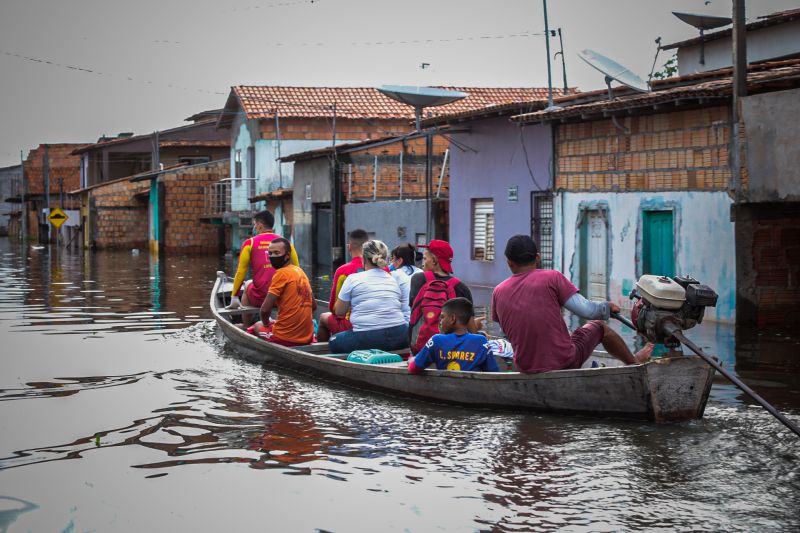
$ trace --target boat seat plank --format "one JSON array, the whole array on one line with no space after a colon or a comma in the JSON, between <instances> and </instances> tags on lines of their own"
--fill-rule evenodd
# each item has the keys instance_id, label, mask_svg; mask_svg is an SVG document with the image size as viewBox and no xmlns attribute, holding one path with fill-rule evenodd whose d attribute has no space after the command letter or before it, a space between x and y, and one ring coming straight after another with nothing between
<instances>
[{"instance_id":1,"label":"boat seat plank","mask_svg":"<svg viewBox=\"0 0 800 533\"><path fill-rule=\"evenodd\" d=\"M245 313L258 313L261 309L257 307L241 307L234 309L226 309L228 308L218 309L216 312L221 315L229 315L227 316L237 315Z\"/></svg>"}]
</instances>

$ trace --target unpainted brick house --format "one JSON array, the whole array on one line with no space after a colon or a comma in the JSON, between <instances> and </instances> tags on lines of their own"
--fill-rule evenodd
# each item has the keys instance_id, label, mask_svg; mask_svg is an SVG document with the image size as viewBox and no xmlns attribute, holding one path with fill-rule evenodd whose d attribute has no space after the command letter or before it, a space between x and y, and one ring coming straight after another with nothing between
<instances>
[{"instance_id":1,"label":"unpainted brick house","mask_svg":"<svg viewBox=\"0 0 800 533\"><path fill-rule=\"evenodd\" d=\"M363 229L376 238L384 241L391 248L405 242L419 243L427 241L427 231L437 238L447 238L447 204L449 193L449 176L447 160L450 144L442 135L432 134L430 197L433 228L426 226L428 187L426 180L426 139L420 133L412 133L399 137L390 137L357 143L337 145L335 152L329 147L287 156L281 160L294 163L294 190L292 208L294 214L293 241L303 265L331 266L332 233L337 226L340 230L339 240L343 240L346 234L356 228ZM344 220L333 224L331 199L339 196Z\"/></svg>"},{"instance_id":2,"label":"unpainted brick house","mask_svg":"<svg viewBox=\"0 0 800 533\"><path fill-rule=\"evenodd\" d=\"M27 238L43 243L56 240L56 231L47 220L51 208L62 208L69 217L58 232L63 243L78 242L77 236L80 226L79 211L79 203L69 195L69 191L78 187L80 182L80 159L71 152L86 146L85 144L67 143L43 144L30 151L22 164L23 169L22 216L26 217Z\"/></svg>"},{"instance_id":3,"label":"unpainted brick house","mask_svg":"<svg viewBox=\"0 0 800 533\"><path fill-rule=\"evenodd\" d=\"M670 79L654 83L652 92L641 94L619 89L610 101L605 91L578 94L557 101L561 109L538 111L513 118L524 124L551 124L554 128L554 203L555 221L554 262L589 298L613 301L622 307L630 307L628 296L641 274L691 275L715 289L720 296L716 308L706 310L708 319L733 322L741 308L741 287L754 268L736 260L744 252L735 220L744 184L737 183L730 155L734 145L731 136L731 70L722 70ZM751 66L748 82L750 94L767 93L799 82L800 62L792 61ZM752 117L759 123L773 120L764 114ZM794 283L787 267L784 288Z\"/></svg>"},{"instance_id":4,"label":"unpainted brick house","mask_svg":"<svg viewBox=\"0 0 800 533\"><path fill-rule=\"evenodd\" d=\"M83 244L86 248L109 249L149 248L153 252L169 250L193 253L218 251L225 243L224 227L210 225L204 219L207 185L228 179L229 136L215 127L219 111L210 111L188 118L189 124L145 135L121 134L113 139L101 138L97 143L74 150L73 155L80 157L80 185L71 192L79 200Z\"/></svg>"}]
</instances>

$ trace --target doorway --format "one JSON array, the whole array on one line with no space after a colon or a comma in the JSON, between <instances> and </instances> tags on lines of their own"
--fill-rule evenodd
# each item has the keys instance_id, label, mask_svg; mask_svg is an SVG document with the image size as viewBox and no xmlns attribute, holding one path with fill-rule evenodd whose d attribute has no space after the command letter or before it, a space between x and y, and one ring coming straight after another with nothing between
<instances>
[{"instance_id":1,"label":"doorway","mask_svg":"<svg viewBox=\"0 0 800 533\"><path fill-rule=\"evenodd\" d=\"M673 211L669 210L660 211L644 211L642 218L643 223L642 232L642 260L643 274L651 274L663 276L675 276L674 239L674 230Z\"/></svg>"},{"instance_id":2,"label":"doorway","mask_svg":"<svg viewBox=\"0 0 800 533\"><path fill-rule=\"evenodd\" d=\"M607 266L607 222L605 210L586 210L580 230L580 289L588 300L607 301L608 280Z\"/></svg>"},{"instance_id":3,"label":"doorway","mask_svg":"<svg viewBox=\"0 0 800 533\"><path fill-rule=\"evenodd\" d=\"M313 262L317 267L328 268L332 265L331 248L331 207L327 204L315 204L313 212Z\"/></svg>"}]
</instances>

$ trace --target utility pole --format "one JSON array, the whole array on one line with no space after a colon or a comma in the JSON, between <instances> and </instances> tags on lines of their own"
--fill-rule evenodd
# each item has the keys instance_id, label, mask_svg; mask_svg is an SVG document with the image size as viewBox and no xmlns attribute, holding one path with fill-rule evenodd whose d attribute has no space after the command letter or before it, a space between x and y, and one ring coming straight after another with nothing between
<instances>
[{"instance_id":1,"label":"utility pole","mask_svg":"<svg viewBox=\"0 0 800 533\"><path fill-rule=\"evenodd\" d=\"M50 205L50 190L49 167L49 160L48 145L44 144L43 165L43 174L45 197L45 204L49 215ZM47 242L50 243L51 237L51 224L47 224ZM38 212L37 214L37 223L39 219Z\"/></svg>"},{"instance_id":2,"label":"utility pole","mask_svg":"<svg viewBox=\"0 0 800 533\"><path fill-rule=\"evenodd\" d=\"M60 208L63 212L64 206L64 201L63 180L63 176L58 178L59 190L59 194L60 198L59 200ZM57 246L60 242L60 237L61 227L59 226L56 230L56 238Z\"/></svg>"},{"instance_id":3,"label":"utility pole","mask_svg":"<svg viewBox=\"0 0 800 533\"><path fill-rule=\"evenodd\" d=\"M26 241L28 232L27 227L28 220L27 203L27 183L25 177L25 169L24 164L23 151L20 149L21 173L21 229L22 233L21 240L23 246Z\"/></svg>"},{"instance_id":4,"label":"utility pole","mask_svg":"<svg viewBox=\"0 0 800 533\"><path fill-rule=\"evenodd\" d=\"M747 53L745 7L745 0L733 0L732 59L733 64L732 85L732 117L733 157L734 193L737 204L741 198L741 145L740 140L741 100L747 93Z\"/></svg>"},{"instance_id":5,"label":"utility pole","mask_svg":"<svg viewBox=\"0 0 800 533\"><path fill-rule=\"evenodd\" d=\"M564 90L563 94L566 95L568 92L568 88L567 75L565 63L565 58L563 44L562 32L561 28L558 28L558 34L560 45L560 50L562 66L563 78L563 90Z\"/></svg>"},{"instance_id":6,"label":"utility pole","mask_svg":"<svg viewBox=\"0 0 800 533\"><path fill-rule=\"evenodd\" d=\"M547 12L547 0L543 0L545 31L547 62L548 88L548 107L553 107L552 75L551 71L550 42L549 24Z\"/></svg>"}]
</instances>

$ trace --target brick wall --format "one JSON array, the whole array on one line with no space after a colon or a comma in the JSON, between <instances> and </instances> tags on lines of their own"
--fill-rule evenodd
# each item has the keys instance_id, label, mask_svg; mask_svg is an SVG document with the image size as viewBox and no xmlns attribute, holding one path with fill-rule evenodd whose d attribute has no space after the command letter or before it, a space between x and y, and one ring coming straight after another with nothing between
<instances>
[{"instance_id":1,"label":"brick wall","mask_svg":"<svg viewBox=\"0 0 800 533\"><path fill-rule=\"evenodd\" d=\"M229 161L225 160L163 173L160 179L164 182L164 234L161 240L162 249L167 252L198 253L214 253L220 249L220 226L202 222L201 217L204 213L204 198L206 185L229 177Z\"/></svg>"},{"instance_id":2,"label":"brick wall","mask_svg":"<svg viewBox=\"0 0 800 533\"><path fill-rule=\"evenodd\" d=\"M757 221L753 238L753 262L756 272L755 282L759 309L756 322L759 328L782 327L800 327L800 217Z\"/></svg>"},{"instance_id":3,"label":"brick wall","mask_svg":"<svg viewBox=\"0 0 800 533\"><path fill-rule=\"evenodd\" d=\"M373 139L410 132L414 129L410 120L372 120L336 119L336 138L341 139L347 139L360 140ZM280 136L282 140L324 140L332 138L333 130L332 119L289 118L280 120ZM259 124L262 139L274 139L276 135L275 124L274 120L262 119Z\"/></svg>"},{"instance_id":4,"label":"brick wall","mask_svg":"<svg viewBox=\"0 0 800 533\"><path fill-rule=\"evenodd\" d=\"M556 189L601 191L652 190L725 190L729 187L731 176L729 165L729 111L726 106L629 117L617 121L626 131L619 129L610 119L557 126L556 149L557 163L555 185Z\"/></svg>"},{"instance_id":5,"label":"brick wall","mask_svg":"<svg viewBox=\"0 0 800 533\"><path fill-rule=\"evenodd\" d=\"M150 185L149 181L132 182L124 179L99 186L88 191L89 200L93 208L90 239L97 249L129 249L134 248L147 249L149 238L149 229L148 206Z\"/></svg>"},{"instance_id":6,"label":"brick wall","mask_svg":"<svg viewBox=\"0 0 800 533\"><path fill-rule=\"evenodd\" d=\"M774 203L770 204L743 204L737 207L736 216L737 250L737 321L740 325L756 327L759 331L777 329L785 332L796 331L800 324L800 214L800 203Z\"/></svg>"},{"instance_id":7,"label":"brick wall","mask_svg":"<svg viewBox=\"0 0 800 533\"><path fill-rule=\"evenodd\" d=\"M64 178L63 189L65 193L80 188L80 156L69 155L73 150L87 146L84 144L63 143L63 144L47 144L51 201L54 207L58 205L59 193L58 178ZM27 158L23 164L29 194L45 194L44 177L44 144L40 146L30 151Z\"/></svg>"},{"instance_id":8,"label":"brick wall","mask_svg":"<svg viewBox=\"0 0 800 533\"><path fill-rule=\"evenodd\" d=\"M399 199L401 183L400 174L400 152L403 151L402 199L418 199L426 197L425 174L425 138L407 140L404 144L400 142L350 152L339 157L341 164L341 175L344 197L349 200L373 200L373 194L376 199ZM436 195L445 150L449 147L448 141L441 137L434 137L432 157L432 180L433 188L432 195ZM446 167L441 189L441 198L447 198L449 191L449 173ZM377 179L375 179L375 159L376 155L378 166Z\"/></svg>"}]
</instances>

